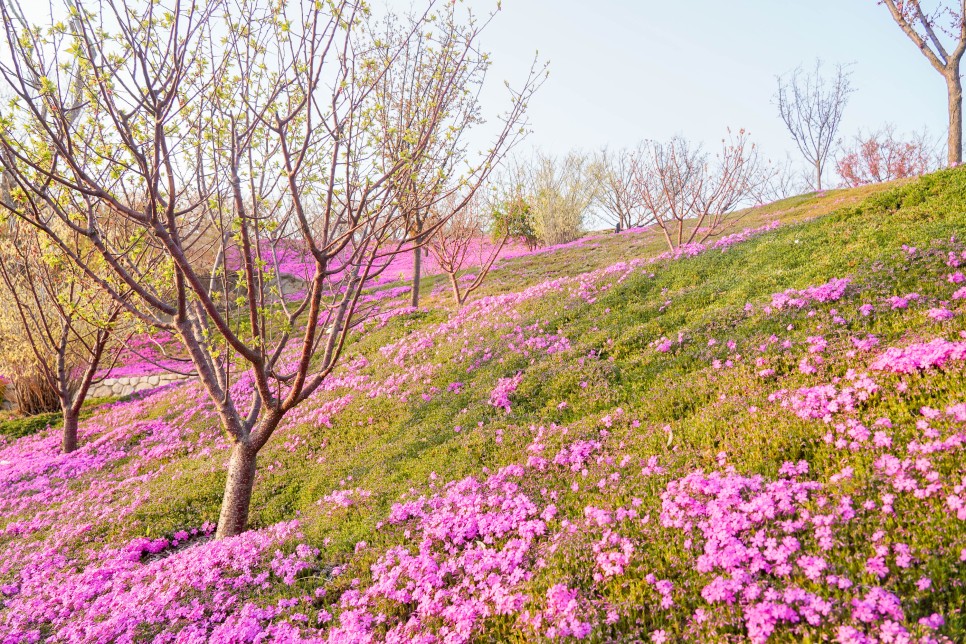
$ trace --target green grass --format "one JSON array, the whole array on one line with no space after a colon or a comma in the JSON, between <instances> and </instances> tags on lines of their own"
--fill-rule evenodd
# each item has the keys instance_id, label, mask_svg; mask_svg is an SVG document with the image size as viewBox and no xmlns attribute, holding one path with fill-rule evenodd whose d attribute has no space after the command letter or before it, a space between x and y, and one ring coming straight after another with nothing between
<instances>
[{"instance_id":1,"label":"green grass","mask_svg":"<svg viewBox=\"0 0 966 644\"><path fill-rule=\"evenodd\" d=\"M566 336L574 346L564 354L522 356L506 349L505 329L482 327L466 334L469 342L493 347L496 357L470 372L460 359L461 342L442 342L410 362L440 365L407 399L358 396L325 427L301 426L276 435L261 454L250 523L256 528L299 516L308 542L324 548L324 567L347 563L349 574L323 582L334 601L352 577L366 582L376 553L405 541L400 528L379 528L390 506L412 490L426 494L434 479L450 481L524 461L536 427L565 426L568 433L550 432L548 454L575 438L599 436L603 415L624 412L611 431L607 449L639 461L658 454L667 475L570 493L566 474L524 482L525 491L539 498L541 486L561 489L560 515L578 518L587 504L613 508L643 498L642 512L657 516L666 481L697 469L716 470L721 451L740 472L775 477L783 461L807 459L817 480L825 480L842 468L843 454L823 441L824 425L800 419L768 399L778 388L795 389L818 381L797 371L798 358L772 346L764 353L777 374L771 381L757 377L753 349L775 335L801 346L810 335L824 334L830 341L823 378L844 377L851 337L873 333L887 346L915 338L954 337L963 329L963 312L950 322L934 323L916 308L861 317L857 306L914 290L933 300L947 297L950 285L937 278L938 248L966 230L966 170L951 170L896 184L797 197L748 212L740 229L780 219L785 226L732 248L638 270L624 282L597 293L592 303L558 291L516 307L515 326L543 323L545 329ZM588 576L593 567L586 541L565 542L530 584L535 597L557 581L595 590L597 598L628 609L620 621L597 632L597 641L618 640L657 628L678 629L679 623L654 608L655 594L642 575L654 570L693 590L699 583L682 544L646 525L633 532L641 558L624 579L596 586ZM172 460L163 475L147 482L148 499L124 524L104 528L106 539L162 535L217 519L224 478L222 451L216 457L185 454ZM656 235L605 235L581 247L505 261L484 286L484 294L506 293L635 257L653 256L665 250ZM914 395L877 397L866 412L909 424L925 404L943 408L952 400L966 401L966 381L961 367L907 379ZM356 338L346 353L370 358L364 373L380 381L399 370L377 349L409 334L432 329L447 317L440 310L396 318L384 328ZM767 315L761 311L774 293L843 277L854 280L849 300L815 307L822 315L810 318L806 309ZM942 514L922 516L916 532L900 522L888 528L926 551L966 546L966 529L949 529ZM928 573L947 589L909 610L925 616L935 606L960 607L966 599L955 579L966 571L948 566ZM362 506L327 513L316 502L332 490L358 487L373 493ZM499 378L524 373L510 415L489 405L488 397ZM492 619L483 641L524 641L511 620ZM843 548L859 554L881 526L871 521L857 524ZM745 357L729 370L712 367L726 340L734 340ZM956 641L966 640L966 616L949 611L945 633ZM49 421L25 419L16 431L0 424L0 433L24 435ZM265 601L312 589L308 581L304 588L273 587L264 593ZM873 474L872 463L859 461L853 484L857 488ZM653 350L655 340L686 339L666 354ZM902 250L903 244L931 250L910 261ZM213 419L192 421L197 434L213 432ZM829 323L832 308L840 308L848 324ZM911 581L902 577L895 589L912 596ZM369 542L367 553L353 555L356 542ZM449 383L464 382L462 393L447 393ZM595 464L587 481L610 470ZM805 630L794 638L825 636ZM295 448L285 446L296 437L305 440ZM429 300L432 306L447 308L445 300ZM891 387L901 379L882 376ZM913 517L917 509L896 507ZM682 605L680 616L697 605ZM864 579L857 563L854 578Z\"/></svg>"},{"instance_id":2,"label":"green grass","mask_svg":"<svg viewBox=\"0 0 966 644\"><path fill-rule=\"evenodd\" d=\"M56 428L62 426L63 414L59 411L39 414L23 417L10 414L10 418L0 419L0 436L5 436L11 439L15 439L35 434L49 427ZM126 398L108 397L92 398L85 401L79 419L84 420L91 417L97 407L101 405L122 400Z\"/></svg>"},{"instance_id":3,"label":"green grass","mask_svg":"<svg viewBox=\"0 0 966 644\"><path fill-rule=\"evenodd\" d=\"M39 414L21 418L13 418L8 420L0 421L0 436L4 436L11 439L15 439L34 434L47 428L48 426L55 427L61 423L63 415L59 412L53 412L51 413Z\"/></svg>"},{"instance_id":4,"label":"green grass","mask_svg":"<svg viewBox=\"0 0 966 644\"><path fill-rule=\"evenodd\" d=\"M461 365L442 369L425 387L445 388L453 380L467 383L464 395L438 396L426 404L416 396L410 402L361 400L334 418L332 430L305 427L295 432L316 446L324 436L326 446L321 464L306 460L304 448L291 453L280 447L289 435L275 437L259 457L261 467L252 508L252 526L263 526L298 513L313 514L313 502L351 476L352 485L374 490L374 508L384 509L416 481L425 481L431 471L448 480L518 460L521 446L510 439L496 446L491 438L496 429L519 433L532 423L589 423L591 418L620 405L646 423L676 423L675 434L690 458L706 457L709 450L734 449L739 443L755 451L747 466L774 469L774 460L787 449L800 450L801 438L794 433L759 432L753 419L736 417L734 408L715 402L722 391L745 395L745 382L730 383L708 367L708 351L697 342L667 356L646 350L648 343L661 336L728 337L741 342L778 332L788 323L780 318L745 317L741 310L746 302L766 299L774 292L807 286L845 275L877 283L874 263L894 261L901 244L924 246L966 230L966 172L947 171L883 191L861 190L856 198L832 192L821 198L798 197L779 208L804 223L794 223L721 253L711 253L659 267L652 279L639 274L601 296L595 304L574 304L561 295L532 301L520 324L541 320L577 342L571 356L596 351L602 357L577 374L568 355L486 365L469 376ZM183 475L153 484L150 501L136 513L137 521L156 535L216 517L223 479L222 469L205 461L185 461ZM490 293L526 286L574 270L569 258L534 257L508 261L486 285ZM395 320L351 346L348 355L365 354L374 360L366 372L382 378L393 370L374 349L441 319L437 316L415 315ZM496 380L521 368L527 371L511 416L503 416L485 402ZM378 519L380 511L338 522L341 533L364 535ZM891 321L875 320L867 330L888 338L901 336L907 329L904 317ZM849 204L815 221L809 203L825 213L837 199ZM916 282L915 274L881 286L891 294L902 292L901 281ZM456 347L439 347L432 359L442 361L454 355ZM472 429L482 421L484 430L454 433L456 425ZM570 401L568 410L555 409L561 400ZM662 297L673 303L661 312ZM754 224L769 221L770 211ZM277 464L269 474L264 469L269 463ZM499 342L491 332L484 341Z\"/></svg>"}]
</instances>

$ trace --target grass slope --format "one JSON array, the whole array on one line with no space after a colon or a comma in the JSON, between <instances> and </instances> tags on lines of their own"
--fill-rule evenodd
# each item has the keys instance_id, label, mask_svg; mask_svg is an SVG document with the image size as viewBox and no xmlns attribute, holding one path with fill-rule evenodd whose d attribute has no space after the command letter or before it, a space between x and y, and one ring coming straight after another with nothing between
<instances>
[{"instance_id":1,"label":"grass slope","mask_svg":"<svg viewBox=\"0 0 966 644\"><path fill-rule=\"evenodd\" d=\"M779 218L783 225L725 249L651 263L640 259L660 253L660 240L650 234L602 236L587 244L505 262L485 287L489 297L454 315L441 308L398 317L354 340L340 378L273 439L260 458L251 522L258 535L239 538L251 563L240 569L238 552L219 560L200 527L217 519L227 446L201 390L191 385L104 407L84 424L78 462L53 456L56 432L22 438L0 447L2 462L46 454L1 475L9 496L0 506L0 545L9 553L0 568L0 622L11 635L2 642L115 640L206 641L362 641L368 638L402 641L519 641L577 636L594 641L966 641L966 509L956 516L966 479L963 367L955 348L905 374L892 371L903 355L876 362L882 352L940 338L955 344L966 325L953 266L966 248L955 236L966 229L966 172L956 169L888 188L801 197L749 214L748 227ZM216 570L220 579L199 581L201 570ZM849 278L843 291L829 280Z\"/></svg>"}]
</instances>

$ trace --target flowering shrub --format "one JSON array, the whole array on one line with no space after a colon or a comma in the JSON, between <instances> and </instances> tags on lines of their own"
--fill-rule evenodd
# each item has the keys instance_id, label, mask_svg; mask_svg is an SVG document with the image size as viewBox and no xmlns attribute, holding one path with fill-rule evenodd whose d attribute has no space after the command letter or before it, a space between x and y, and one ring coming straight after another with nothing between
<instances>
[{"instance_id":1,"label":"flowering shrub","mask_svg":"<svg viewBox=\"0 0 966 644\"><path fill-rule=\"evenodd\" d=\"M897 136L894 127L888 126L866 136L858 135L851 141L841 157L836 160L836 168L846 185L852 187L922 175L933 167L932 150L925 134L917 134L905 140Z\"/></svg>"}]
</instances>

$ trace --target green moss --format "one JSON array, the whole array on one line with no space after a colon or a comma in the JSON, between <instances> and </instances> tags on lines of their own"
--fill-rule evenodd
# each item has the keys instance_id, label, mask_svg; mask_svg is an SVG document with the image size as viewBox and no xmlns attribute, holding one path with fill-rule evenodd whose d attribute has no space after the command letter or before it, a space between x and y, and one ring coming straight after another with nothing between
<instances>
[{"instance_id":1,"label":"green moss","mask_svg":"<svg viewBox=\"0 0 966 644\"><path fill-rule=\"evenodd\" d=\"M49 426L54 427L58 426L62 421L62 414L58 411L21 418L17 418L0 422L0 435L13 439L19 438L37 433L45 429Z\"/></svg>"}]
</instances>

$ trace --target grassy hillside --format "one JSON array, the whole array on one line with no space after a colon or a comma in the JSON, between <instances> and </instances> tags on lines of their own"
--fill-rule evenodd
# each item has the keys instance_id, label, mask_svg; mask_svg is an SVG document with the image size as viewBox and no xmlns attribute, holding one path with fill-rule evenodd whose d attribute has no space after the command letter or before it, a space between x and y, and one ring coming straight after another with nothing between
<instances>
[{"instance_id":1,"label":"grassy hillside","mask_svg":"<svg viewBox=\"0 0 966 644\"><path fill-rule=\"evenodd\" d=\"M569 247L505 262L486 286L486 295L455 315L437 298L426 311L387 318L353 341L343 370L303 409L298 410L260 455L250 533L220 542L209 541L224 481L227 443L199 386L187 384L99 408L82 426L78 453L58 456L56 430L0 443L0 594L0 642L523 641L581 638L590 641L966 641L966 383L966 277L966 171L955 169L884 189L812 195L748 213L746 233L672 255L649 232L603 236ZM232 395L251 396L251 383L241 380Z\"/></svg>"}]
</instances>

